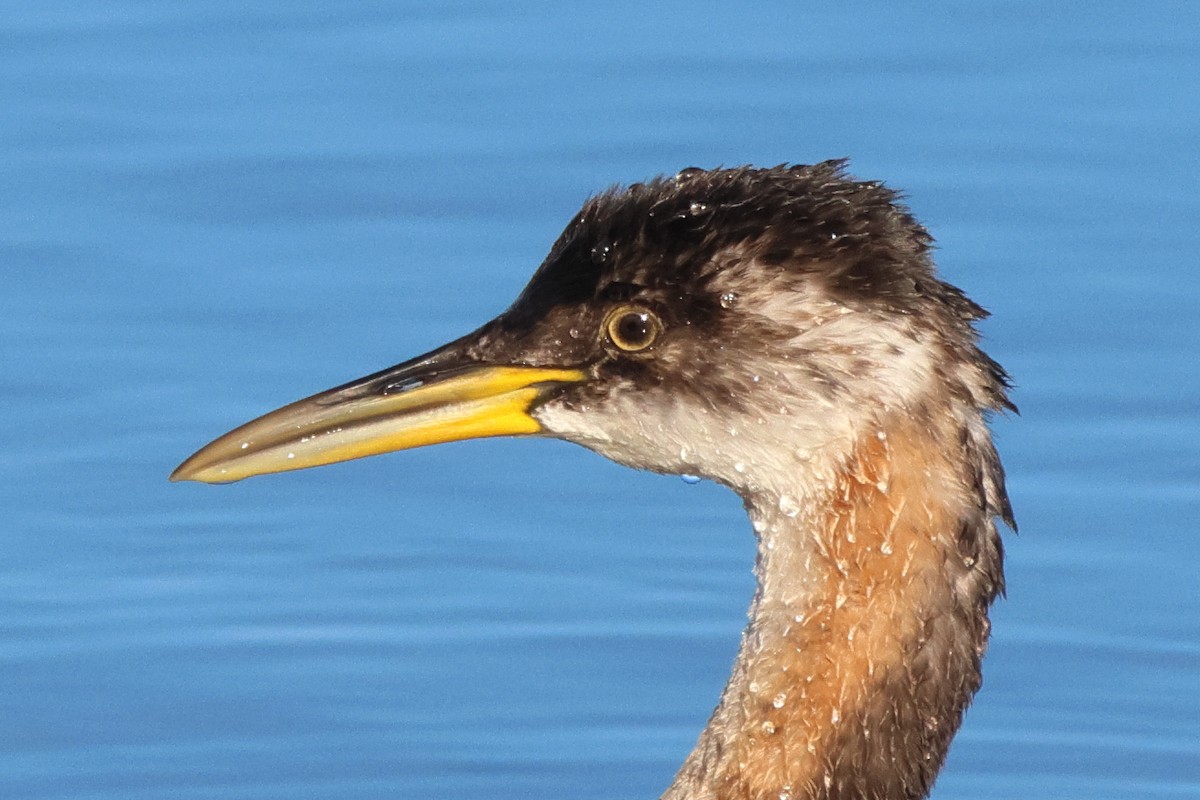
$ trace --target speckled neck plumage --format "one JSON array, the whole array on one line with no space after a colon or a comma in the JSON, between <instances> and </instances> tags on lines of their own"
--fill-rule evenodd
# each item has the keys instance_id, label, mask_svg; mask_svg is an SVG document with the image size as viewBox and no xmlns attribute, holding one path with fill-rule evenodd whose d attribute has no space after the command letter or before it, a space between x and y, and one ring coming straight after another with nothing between
<instances>
[{"instance_id":1,"label":"speckled neck plumage","mask_svg":"<svg viewBox=\"0 0 1200 800\"><path fill-rule=\"evenodd\" d=\"M758 588L734 672L710 723L664 798L670 800L921 798L927 795L967 704L980 683L980 663L988 635L987 607L1002 587L1001 549L983 486L972 477L987 469L967 432L945 422L935 428L895 414L860 439L838 467L820 499L766 492L746 499L759 539Z\"/></svg>"}]
</instances>

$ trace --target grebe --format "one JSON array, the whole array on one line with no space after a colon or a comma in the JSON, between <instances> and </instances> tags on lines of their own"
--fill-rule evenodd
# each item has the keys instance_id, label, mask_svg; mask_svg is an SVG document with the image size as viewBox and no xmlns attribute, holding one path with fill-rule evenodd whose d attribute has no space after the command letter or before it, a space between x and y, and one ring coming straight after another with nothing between
<instances>
[{"instance_id":1,"label":"grebe","mask_svg":"<svg viewBox=\"0 0 1200 800\"><path fill-rule=\"evenodd\" d=\"M664 473L703 475L741 495L758 539L757 589L732 675L708 724L664 800L925 798L980 680L990 604L1004 588L998 519L1014 526L1003 471L987 425L990 413L1010 408L1006 373L980 349L974 323L987 312L935 275L929 235L887 187L850 178L839 160L815 165L681 171L676 176L609 190L589 200L564 231L513 306L482 328L429 354L274 411L219 438L182 463L171 478L217 483L446 441L502 435L545 435L576 442L623 464Z\"/></svg>"}]
</instances>

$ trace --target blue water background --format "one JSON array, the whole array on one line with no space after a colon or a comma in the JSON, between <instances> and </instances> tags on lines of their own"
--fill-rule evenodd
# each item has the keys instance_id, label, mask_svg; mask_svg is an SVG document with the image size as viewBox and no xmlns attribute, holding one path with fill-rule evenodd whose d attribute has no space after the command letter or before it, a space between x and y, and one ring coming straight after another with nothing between
<instances>
[{"instance_id":1,"label":"blue water background","mask_svg":"<svg viewBox=\"0 0 1200 800\"><path fill-rule=\"evenodd\" d=\"M907 11L886 3L590 3L5 2L0 38L0 798L653 798L664 789L707 718L728 673L751 590L752 537L736 497L717 487L627 471L570 444L505 439L444 446L218 488L166 483L175 464L211 437L274 406L404 359L471 329L508 305L580 201L599 188L685 167L851 158L854 173L900 186L939 240L941 270L995 313L984 327L989 351L1014 373L1022 415L995 422L1022 531L1008 538L1009 597L997 606L985 681L935 790L934 798L1200 798L1200 368L1200 7L1193 3L940 2Z\"/></svg>"}]
</instances>

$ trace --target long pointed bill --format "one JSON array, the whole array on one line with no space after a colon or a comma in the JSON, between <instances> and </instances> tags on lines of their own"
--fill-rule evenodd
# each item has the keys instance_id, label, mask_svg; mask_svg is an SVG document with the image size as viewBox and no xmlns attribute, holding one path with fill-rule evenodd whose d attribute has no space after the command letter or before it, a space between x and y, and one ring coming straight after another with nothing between
<instances>
[{"instance_id":1,"label":"long pointed bill","mask_svg":"<svg viewBox=\"0 0 1200 800\"><path fill-rule=\"evenodd\" d=\"M465 364L441 351L283 407L231 431L198 451L172 472L171 481L190 480L212 483L233 482L251 476L318 466L391 451L465 439L540 433L541 426L529 413L540 398L554 388L586 379L579 370Z\"/></svg>"}]
</instances>

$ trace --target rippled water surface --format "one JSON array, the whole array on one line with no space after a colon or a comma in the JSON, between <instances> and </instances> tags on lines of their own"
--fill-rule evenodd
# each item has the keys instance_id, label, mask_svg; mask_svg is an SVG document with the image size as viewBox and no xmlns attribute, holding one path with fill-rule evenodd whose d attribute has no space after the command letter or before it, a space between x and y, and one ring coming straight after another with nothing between
<instances>
[{"instance_id":1,"label":"rippled water surface","mask_svg":"<svg viewBox=\"0 0 1200 800\"><path fill-rule=\"evenodd\" d=\"M200 443L268 408L424 351L503 310L582 199L596 189L687 166L853 158L854 173L898 185L938 238L941 270L991 310L986 346L1015 375L1022 416L996 422L1022 532L1008 538L1009 597L997 607L985 682L935 791L935 798L1200 798L1200 583L1196 567L1200 424L1200 234L1200 15L1193 3L937 3L909 13L880 4L534 3L88 2L9 2L0 21L0 511L0 798L657 798L703 725L728 672L751 591L752 536L736 497L717 487L627 471L581 449L547 440L497 440L445 446L218 488L166 483L167 473Z\"/></svg>"}]
</instances>

